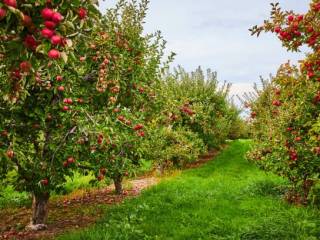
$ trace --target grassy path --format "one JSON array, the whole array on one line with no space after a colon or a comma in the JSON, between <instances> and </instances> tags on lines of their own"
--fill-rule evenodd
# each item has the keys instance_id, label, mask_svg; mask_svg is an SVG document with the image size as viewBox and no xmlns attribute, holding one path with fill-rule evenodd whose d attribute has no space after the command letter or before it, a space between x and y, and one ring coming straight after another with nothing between
<instances>
[{"instance_id":1,"label":"grassy path","mask_svg":"<svg viewBox=\"0 0 320 240\"><path fill-rule=\"evenodd\" d=\"M244 155L249 147L249 141L235 141L213 161L197 169L187 170L180 175L166 180L146 191L138 198L125 201L123 204L107 209L105 218L100 223L86 230L74 232L58 238L71 240L75 239L92 240L108 239L112 240L123 239L133 240L138 239L166 240L235 239L301 239L305 240L320 239L320 211L312 208L301 208L288 205L281 200L281 188L277 187L284 184L283 180L272 175L267 175L245 160Z\"/></svg>"}]
</instances>

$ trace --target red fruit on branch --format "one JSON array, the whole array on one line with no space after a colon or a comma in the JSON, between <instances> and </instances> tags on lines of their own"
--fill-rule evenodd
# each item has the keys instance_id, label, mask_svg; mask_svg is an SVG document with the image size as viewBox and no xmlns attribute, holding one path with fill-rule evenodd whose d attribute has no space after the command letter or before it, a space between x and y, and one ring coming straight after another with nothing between
<instances>
[{"instance_id":1,"label":"red fruit on branch","mask_svg":"<svg viewBox=\"0 0 320 240\"><path fill-rule=\"evenodd\" d=\"M17 8L17 4L16 0L6 0L2 1L5 2L3 3L10 7Z\"/></svg>"},{"instance_id":2,"label":"red fruit on branch","mask_svg":"<svg viewBox=\"0 0 320 240\"><path fill-rule=\"evenodd\" d=\"M75 159L73 157L69 157L67 160L68 164L72 164L75 163Z\"/></svg>"},{"instance_id":3,"label":"red fruit on branch","mask_svg":"<svg viewBox=\"0 0 320 240\"><path fill-rule=\"evenodd\" d=\"M122 122L126 121L125 120L125 117L121 115L120 116L119 115L117 119Z\"/></svg>"},{"instance_id":4,"label":"red fruit on branch","mask_svg":"<svg viewBox=\"0 0 320 240\"><path fill-rule=\"evenodd\" d=\"M298 159L298 155L296 151L295 150L291 150L289 154L290 154L290 159L293 161L297 161Z\"/></svg>"},{"instance_id":5,"label":"red fruit on branch","mask_svg":"<svg viewBox=\"0 0 320 240\"><path fill-rule=\"evenodd\" d=\"M28 49L35 50L37 48L38 44L38 43L34 37L35 36L30 35L27 35L24 39L24 43L25 47L30 48Z\"/></svg>"},{"instance_id":6,"label":"red fruit on branch","mask_svg":"<svg viewBox=\"0 0 320 240\"><path fill-rule=\"evenodd\" d=\"M294 31L294 34L298 37L300 37L302 35L301 32L297 31Z\"/></svg>"},{"instance_id":7,"label":"red fruit on branch","mask_svg":"<svg viewBox=\"0 0 320 240\"><path fill-rule=\"evenodd\" d=\"M281 94L281 90L279 89L275 89L274 91L275 95L279 95L278 96Z\"/></svg>"},{"instance_id":8,"label":"red fruit on branch","mask_svg":"<svg viewBox=\"0 0 320 240\"><path fill-rule=\"evenodd\" d=\"M272 106L273 105L278 107L282 105L280 101L279 100L275 100L272 102Z\"/></svg>"},{"instance_id":9,"label":"red fruit on branch","mask_svg":"<svg viewBox=\"0 0 320 240\"><path fill-rule=\"evenodd\" d=\"M82 98L78 98L77 101L77 103L81 104L85 102L84 101Z\"/></svg>"},{"instance_id":10,"label":"red fruit on branch","mask_svg":"<svg viewBox=\"0 0 320 240\"><path fill-rule=\"evenodd\" d=\"M69 165L67 161L66 160L64 163L63 161L63 165L66 169Z\"/></svg>"},{"instance_id":11,"label":"red fruit on branch","mask_svg":"<svg viewBox=\"0 0 320 240\"><path fill-rule=\"evenodd\" d=\"M49 39L54 35L54 31L50 29L46 28L44 28L41 32L42 37Z\"/></svg>"},{"instance_id":12,"label":"red fruit on branch","mask_svg":"<svg viewBox=\"0 0 320 240\"><path fill-rule=\"evenodd\" d=\"M252 112L251 114L251 118L254 118L252 119L256 118L257 114L256 112Z\"/></svg>"},{"instance_id":13,"label":"red fruit on branch","mask_svg":"<svg viewBox=\"0 0 320 240\"><path fill-rule=\"evenodd\" d=\"M70 106L73 102L74 101L70 98L66 98L62 101L66 104L70 104Z\"/></svg>"},{"instance_id":14,"label":"red fruit on branch","mask_svg":"<svg viewBox=\"0 0 320 240\"><path fill-rule=\"evenodd\" d=\"M314 149L314 153L317 155L320 155L320 147L315 147Z\"/></svg>"},{"instance_id":15,"label":"red fruit on branch","mask_svg":"<svg viewBox=\"0 0 320 240\"><path fill-rule=\"evenodd\" d=\"M24 61L20 63L20 68L22 72L29 73L32 66L30 62L26 61Z\"/></svg>"},{"instance_id":16,"label":"red fruit on branch","mask_svg":"<svg viewBox=\"0 0 320 240\"><path fill-rule=\"evenodd\" d=\"M26 15L23 16L22 25L27 27L28 26L32 25L32 20L30 16Z\"/></svg>"},{"instance_id":17,"label":"red fruit on branch","mask_svg":"<svg viewBox=\"0 0 320 240\"><path fill-rule=\"evenodd\" d=\"M282 29L281 28L280 26L276 26L274 29L274 30L276 33L280 33Z\"/></svg>"},{"instance_id":18,"label":"red fruit on branch","mask_svg":"<svg viewBox=\"0 0 320 240\"><path fill-rule=\"evenodd\" d=\"M63 20L63 17L60 13L56 12L54 13L53 13L52 17L52 21L58 24L59 23Z\"/></svg>"},{"instance_id":19,"label":"red fruit on branch","mask_svg":"<svg viewBox=\"0 0 320 240\"><path fill-rule=\"evenodd\" d=\"M139 91L141 94L145 92L143 91L145 91L143 87L141 87L140 86Z\"/></svg>"},{"instance_id":20,"label":"red fruit on branch","mask_svg":"<svg viewBox=\"0 0 320 240\"><path fill-rule=\"evenodd\" d=\"M303 20L304 19L304 15L299 15L297 18L297 19L299 22Z\"/></svg>"},{"instance_id":21,"label":"red fruit on branch","mask_svg":"<svg viewBox=\"0 0 320 240\"><path fill-rule=\"evenodd\" d=\"M6 153L7 157L10 159L12 159L14 156L15 155L13 150L11 149L9 149Z\"/></svg>"},{"instance_id":22,"label":"red fruit on branch","mask_svg":"<svg viewBox=\"0 0 320 240\"><path fill-rule=\"evenodd\" d=\"M140 131L136 134L141 137L145 137L145 132L144 131Z\"/></svg>"},{"instance_id":23,"label":"red fruit on branch","mask_svg":"<svg viewBox=\"0 0 320 240\"><path fill-rule=\"evenodd\" d=\"M288 21L291 22L294 20L294 16L293 15L289 15L288 17Z\"/></svg>"},{"instance_id":24,"label":"red fruit on branch","mask_svg":"<svg viewBox=\"0 0 320 240\"><path fill-rule=\"evenodd\" d=\"M55 49L53 49L48 52L48 57L52 59L59 59L60 57L61 56L59 51Z\"/></svg>"},{"instance_id":25,"label":"red fruit on branch","mask_svg":"<svg viewBox=\"0 0 320 240\"><path fill-rule=\"evenodd\" d=\"M57 25L55 22L51 21L45 21L44 23L45 27L52 30L55 29L55 28Z\"/></svg>"},{"instance_id":26,"label":"red fruit on branch","mask_svg":"<svg viewBox=\"0 0 320 240\"><path fill-rule=\"evenodd\" d=\"M315 73L312 71L308 71L308 73L307 74L309 78L311 78L315 76Z\"/></svg>"},{"instance_id":27,"label":"red fruit on branch","mask_svg":"<svg viewBox=\"0 0 320 240\"><path fill-rule=\"evenodd\" d=\"M48 8L44 8L41 13L41 16L46 20L51 20L53 16L54 12L52 9Z\"/></svg>"},{"instance_id":28,"label":"red fruit on branch","mask_svg":"<svg viewBox=\"0 0 320 240\"><path fill-rule=\"evenodd\" d=\"M303 139L300 137L296 137L295 140L297 142L301 141Z\"/></svg>"},{"instance_id":29,"label":"red fruit on branch","mask_svg":"<svg viewBox=\"0 0 320 240\"><path fill-rule=\"evenodd\" d=\"M137 131L142 129L145 127L141 124L138 124L134 126L133 129L133 130Z\"/></svg>"},{"instance_id":30,"label":"red fruit on branch","mask_svg":"<svg viewBox=\"0 0 320 240\"><path fill-rule=\"evenodd\" d=\"M316 12L320 11L320 3L315 3L313 6L313 8Z\"/></svg>"},{"instance_id":31,"label":"red fruit on branch","mask_svg":"<svg viewBox=\"0 0 320 240\"><path fill-rule=\"evenodd\" d=\"M65 90L64 86L58 86L57 90L61 92L63 92Z\"/></svg>"},{"instance_id":32,"label":"red fruit on branch","mask_svg":"<svg viewBox=\"0 0 320 240\"><path fill-rule=\"evenodd\" d=\"M63 109L61 110L65 111L69 111L69 107L67 106L63 106Z\"/></svg>"},{"instance_id":33,"label":"red fruit on branch","mask_svg":"<svg viewBox=\"0 0 320 240\"><path fill-rule=\"evenodd\" d=\"M287 130L289 132L291 132L293 129L294 128L288 127Z\"/></svg>"},{"instance_id":34,"label":"red fruit on branch","mask_svg":"<svg viewBox=\"0 0 320 240\"><path fill-rule=\"evenodd\" d=\"M6 17L7 11L5 9L1 8L0 9L0 21Z\"/></svg>"},{"instance_id":35,"label":"red fruit on branch","mask_svg":"<svg viewBox=\"0 0 320 240\"><path fill-rule=\"evenodd\" d=\"M97 178L98 181L102 181L104 178L104 176L103 175L99 175Z\"/></svg>"},{"instance_id":36,"label":"red fruit on branch","mask_svg":"<svg viewBox=\"0 0 320 240\"><path fill-rule=\"evenodd\" d=\"M48 186L49 183L48 179L44 179L40 181L41 185L46 186Z\"/></svg>"},{"instance_id":37,"label":"red fruit on branch","mask_svg":"<svg viewBox=\"0 0 320 240\"><path fill-rule=\"evenodd\" d=\"M320 102L320 90L314 98L313 101L314 104L319 104Z\"/></svg>"},{"instance_id":38,"label":"red fruit on branch","mask_svg":"<svg viewBox=\"0 0 320 240\"><path fill-rule=\"evenodd\" d=\"M78 13L79 18L81 19L85 19L87 16L87 10L84 8L79 8Z\"/></svg>"},{"instance_id":39,"label":"red fruit on branch","mask_svg":"<svg viewBox=\"0 0 320 240\"><path fill-rule=\"evenodd\" d=\"M103 142L103 140L104 138L102 134L99 134L97 141L97 142L100 146Z\"/></svg>"},{"instance_id":40,"label":"red fruit on branch","mask_svg":"<svg viewBox=\"0 0 320 240\"><path fill-rule=\"evenodd\" d=\"M14 69L11 74L11 76L13 79L20 80L22 76L21 77L21 73L19 69Z\"/></svg>"},{"instance_id":41,"label":"red fruit on branch","mask_svg":"<svg viewBox=\"0 0 320 240\"><path fill-rule=\"evenodd\" d=\"M106 175L107 170L105 169L107 168L101 168L99 171L101 175L104 175L102 176Z\"/></svg>"},{"instance_id":42,"label":"red fruit on branch","mask_svg":"<svg viewBox=\"0 0 320 240\"><path fill-rule=\"evenodd\" d=\"M59 76L56 77L56 80L59 82L63 81L63 77L59 75Z\"/></svg>"},{"instance_id":43,"label":"red fruit on branch","mask_svg":"<svg viewBox=\"0 0 320 240\"><path fill-rule=\"evenodd\" d=\"M54 45L60 45L62 41L62 40L61 36L55 35L51 37L51 43Z\"/></svg>"},{"instance_id":44,"label":"red fruit on branch","mask_svg":"<svg viewBox=\"0 0 320 240\"><path fill-rule=\"evenodd\" d=\"M3 137L8 137L9 134L7 130L4 130L0 132L0 135Z\"/></svg>"}]
</instances>

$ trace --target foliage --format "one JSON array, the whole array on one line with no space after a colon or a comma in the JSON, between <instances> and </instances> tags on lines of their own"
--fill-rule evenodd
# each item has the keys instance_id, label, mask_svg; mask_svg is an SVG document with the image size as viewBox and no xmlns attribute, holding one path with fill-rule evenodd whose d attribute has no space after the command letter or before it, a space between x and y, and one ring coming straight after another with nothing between
<instances>
[{"instance_id":1,"label":"foliage","mask_svg":"<svg viewBox=\"0 0 320 240\"><path fill-rule=\"evenodd\" d=\"M171 126L175 129L181 126L198 134L204 143L210 148L217 147L227 139L229 135L231 127L235 121L239 120L239 111L229 102L227 98L231 84L226 84L225 82L223 86L218 87L217 73L208 69L206 76L200 67L193 72L188 73L181 66L171 74L167 74L164 80L159 87L159 104L161 111L159 119L163 124Z\"/></svg>"},{"instance_id":2,"label":"foliage","mask_svg":"<svg viewBox=\"0 0 320 240\"><path fill-rule=\"evenodd\" d=\"M181 127L173 129L172 127L164 127L160 128L151 128L150 137L142 146L145 152L144 153L145 158L152 160L154 164L159 166L162 173L165 169L174 167L179 168L183 167L187 164L196 161L201 153L203 153L206 151L206 147L203 142L201 138L195 133L185 128Z\"/></svg>"},{"instance_id":3,"label":"foliage","mask_svg":"<svg viewBox=\"0 0 320 240\"><path fill-rule=\"evenodd\" d=\"M108 9L106 14L101 20L102 24L93 31L89 47L91 51L86 53L86 66L81 70L89 81L93 76L99 80L87 85L86 91L93 92L88 96L92 96L84 110L86 117L81 126L81 134L78 141L79 145L84 145L89 160L88 167L94 171L97 179L101 181L105 177L111 178L116 182L121 183L123 177L133 173L139 165L139 161L142 157L142 150L140 145L149 134L147 125L154 110L153 105L155 94L154 86L160 80L161 66L161 61L165 44L159 32L152 34L143 35L143 25L149 1L143 1L139 4L135 1L128 1L120 0L114 8Z\"/></svg>"},{"instance_id":4,"label":"foliage","mask_svg":"<svg viewBox=\"0 0 320 240\"><path fill-rule=\"evenodd\" d=\"M309 191L319 182L320 174L320 130L319 126L320 116L320 87L319 34L320 2L312 1L309 11L305 15L296 14L291 11L282 11L278 4L272 4L271 20L265 22L261 28L256 26L251 30L255 35L263 31L276 33L286 49L293 51L298 51L300 47L305 45L309 47L310 53L300 63L300 67L292 66L288 63L281 66L276 76L272 78L270 82L263 81L264 88L256 91L258 98L246 104L251 107L251 112L253 135L255 142L254 148L249 155L250 159L254 161L262 168L289 179L292 184L292 192L287 196L289 201L306 204L310 200Z\"/></svg>"}]
</instances>

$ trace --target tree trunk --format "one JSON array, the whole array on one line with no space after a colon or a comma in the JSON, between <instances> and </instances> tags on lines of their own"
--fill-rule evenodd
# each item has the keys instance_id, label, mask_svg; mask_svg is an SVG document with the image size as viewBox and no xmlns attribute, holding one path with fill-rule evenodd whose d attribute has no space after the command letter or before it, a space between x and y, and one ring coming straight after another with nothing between
<instances>
[{"instance_id":1,"label":"tree trunk","mask_svg":"<svg viewBox=\"0 0 320 240\"><path fill-rule=\"evenodd\" d=\"M115 177L114 177L113 181L114 179L115 190L116 194L121 195L123 193L122 182L122 177L123 176L119 175Z\"/></svg>"},{"instance_id":2,"label":"tree trunk","mask_svg":"<svg viewBox=\"0 0 320 240\"><path fill-rule=\"evenodd\" d=\"M47 227L45 224L47 219L48 213L48 204L50 195L47 193L34 193L33 195L32 214L31 222L27 228L31 230L37 231L46 229Z\"/></svg>"}]
</instances>

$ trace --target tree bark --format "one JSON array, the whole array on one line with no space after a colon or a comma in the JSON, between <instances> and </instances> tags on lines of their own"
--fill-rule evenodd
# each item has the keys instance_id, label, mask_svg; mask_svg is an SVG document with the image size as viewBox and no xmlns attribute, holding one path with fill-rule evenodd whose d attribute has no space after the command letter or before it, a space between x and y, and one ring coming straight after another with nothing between
<instances>
[{"instance_id":1,"label":"tree bark","mask_svg":"<svg viewBox=\"0 0 320 240\"><path fill-rule=\"evenodd\" d=\"M33 196L32 213L32 217L29 226L26 228L37 231L46 229L47 227L45 224L47 219L48 213L48 207L49 197L50 197L49 193L34 193Z\"/></svg>"},{"instance_id":2,"label":"tree bark","mask_svg":"<svg viewBox=\"0 0 320 240\"><path fill-rule=\"evenodd\" d=\"M115 190L116 194L121 195L123 193L122 180L122 176L120 175L116 176L115 176L113 180L114 180Z\"/></svg>"}]
</instances>

